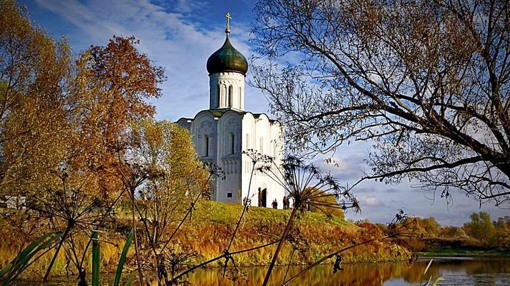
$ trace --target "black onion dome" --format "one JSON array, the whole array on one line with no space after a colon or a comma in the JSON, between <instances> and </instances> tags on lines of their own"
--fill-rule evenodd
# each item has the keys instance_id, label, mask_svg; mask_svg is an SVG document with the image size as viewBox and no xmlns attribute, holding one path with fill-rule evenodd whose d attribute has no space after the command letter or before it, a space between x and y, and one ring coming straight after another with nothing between
<instances>
[{"instance_id":1,"label":"black onion dome","mask_svg":"<svg viewBox=\"0 0 510 286\"><path fill-rule=\"evenodd\" d=\"M212 54L207 61L207 69L210 75L211 74L222 72L238 72L244 75L246 75L248 68L248 63L245 57L230 44L228 33L226 39L222 47Z\"/></svg>"}]
</instances>

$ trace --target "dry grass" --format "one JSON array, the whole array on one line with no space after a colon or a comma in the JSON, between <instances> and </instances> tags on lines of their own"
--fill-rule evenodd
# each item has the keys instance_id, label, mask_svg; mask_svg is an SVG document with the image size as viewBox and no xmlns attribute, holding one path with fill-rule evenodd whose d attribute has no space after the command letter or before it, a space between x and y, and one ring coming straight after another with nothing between
<instances>
[{"instance_id":1,"label":"dry grass","mask_svg":"<svg viewBox=\"0 0 510 286\"><path fill-rule=\"evenodd\" d=\"M302 212L297 218L287 243L279 255L277 264L304 264L312 262L344 247L383 235L378 228L368 223L356 225L338 217L329 218L320 213ZM186 261L189 264L197 264L221 255L228 245L236 222L242 211L242 206L206 201L199 203L193 212L191 221L187 220L169 245L176 253L185 248L194 250L199 255ZM272 242L280 238L291 211L252 207L245 216L232 246L230 252L251 248ZM362 245L342 254L343 262L365 262L399 260L407 259L408 251L384 240ZM129 229L129 221L122 218L101 233L101 245L102 271L114 272L125 238L124 229ZM267 247L235 255L234 260L237 266L258 265L268 265L277 246L273 245ZM22 245L5 228L1 228L0 267L13 259ZM67 263L64 254L60 253L51 274L62 276L68 274L76 278L76 269ZM25 274L32 277L42 276L52 256L47 254L43 259L31 266ZM82 252L88 237L84 234L76 236L75 240L78 254ZM128 268L134 267L133 252L128 256ZM86 257L86 268L90 274L90 257ZM209 266L218 266L222 259Z\"/></svg>"}]
</instances>

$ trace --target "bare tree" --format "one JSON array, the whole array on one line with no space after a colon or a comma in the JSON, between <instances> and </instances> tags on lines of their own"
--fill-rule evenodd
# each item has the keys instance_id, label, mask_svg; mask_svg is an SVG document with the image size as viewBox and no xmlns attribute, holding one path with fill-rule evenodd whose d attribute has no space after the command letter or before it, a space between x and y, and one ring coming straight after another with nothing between
<instances>
[{"instance_id":1,"label":"bare tree","mask_svg":"<svg viewBox=\"0 0 510 286\"><path fill-rule=\"evenodd\" d=\"M272 110L286 126L286 134L291 146L297 150L311 150L315 153L331 151L345 142L371 140L373 147L367 158L372 171L363 179L376 179L390 183L398 183L404 178L414 179L448 197L450 187L460 188L481 203L488 202L498 205L510 203L510 93L510 9L508 0L399 0L395 1L375 0L259 0L256 8L257 24L254 30L260 54L271 61L254 69L253 85L262 89L270 100Z\"/></svg>"}]
</instances>

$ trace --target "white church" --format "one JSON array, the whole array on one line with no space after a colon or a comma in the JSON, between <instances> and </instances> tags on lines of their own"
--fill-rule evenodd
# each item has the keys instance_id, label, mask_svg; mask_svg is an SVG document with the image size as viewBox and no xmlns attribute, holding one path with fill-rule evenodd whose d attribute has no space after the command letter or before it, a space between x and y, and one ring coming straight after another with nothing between
<instances>
[{"instance_id":1,"label":"white church","mask_svg":"<svg viewBox=\"0 0 510 286\"><path fill-rule=\"evenodd\" d=\"M265 114L256 114L245 110L244 105L245 78L248 70L248 63L245 57L233 47L229 40L230 28L229 23L230 17L227 13L226 38L223 46L211 55L207 61L207 68L209 75L209 109L199 111L194 118L181 118L176 122L181 126L185 127L192 133L194 146L202 161L214 163L224 170L226 178L222 180L218 179L214 181L211 199L217 201L229 203L240 203L245 199L249 199L252 206L271 207L274 200L278 201L278 208L283 208L282 199L285 194L283 187L267 176L256 172L251 180L251 189L249 185L252 168L252 159L242 152L252 149L262 154L273 157L279 166L283 159L283 128L279 122L271 119Z\"/></svg>"}]
</instances>

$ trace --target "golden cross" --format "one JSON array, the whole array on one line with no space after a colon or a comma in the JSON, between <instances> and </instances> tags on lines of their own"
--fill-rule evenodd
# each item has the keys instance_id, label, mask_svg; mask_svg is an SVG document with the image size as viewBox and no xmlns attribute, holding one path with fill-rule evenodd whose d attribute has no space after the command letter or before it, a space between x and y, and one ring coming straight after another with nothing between
<instances>
[{"instance_id":1,"label":"golden cross","mask_svg":"<svg viewBox=\"0 0 510 286\"><path fill-rule=\"evenodd\" d=\"M229 12L227 12L225 16L227 19L227 30L230 26L230 24L229 23L232 18L231 17Z\"/></svg>"}]
</instances>

